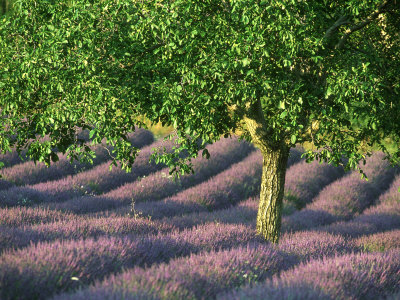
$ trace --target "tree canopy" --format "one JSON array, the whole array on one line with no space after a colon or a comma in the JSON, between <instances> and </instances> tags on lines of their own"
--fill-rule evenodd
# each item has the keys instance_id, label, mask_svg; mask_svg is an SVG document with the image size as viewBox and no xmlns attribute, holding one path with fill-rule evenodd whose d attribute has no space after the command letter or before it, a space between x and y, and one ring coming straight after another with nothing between
<instances>
[{"instance_id":1,"label":"tree canopy","mask_svg":"<svg viewBox=\"0 0 400 300\"><path fill-rule=\"evenodd\" d=\"M309 159L320 159L335 164L343 163L343 157L347 157L346 166L354 168L368 155L365 146L377 145L395 163L399 162L400 151L389 153L383 141L389 137L393 143L400 145L400 4L397 0L377 1L230 0L216 1L158 0L154 1L110 0L95 1L85 0L54 1L50 0L17 0L11 13L0 19L0 146L2 151L27 147L33 159L48 162L58 159L54 149L78 157L83 150L83 142L74 138L78 128L91 129L91 139L98 143L104 138L115 146L115 160L128 168L133 163L136 152L124 138L126 133L144 125L140 120L144 116L151 121L174 126L180 146L176 153L168 154L159 159L182 170L188 170L184 161L175 159L181 148L189 152L188 160L200 151L209 156L204 146L236 131L265 152L294 147L297 143L312 142L316 149L306 152ZM38 136L48 136L49 140L39 141Z\"/></svg>"}]
</instances>

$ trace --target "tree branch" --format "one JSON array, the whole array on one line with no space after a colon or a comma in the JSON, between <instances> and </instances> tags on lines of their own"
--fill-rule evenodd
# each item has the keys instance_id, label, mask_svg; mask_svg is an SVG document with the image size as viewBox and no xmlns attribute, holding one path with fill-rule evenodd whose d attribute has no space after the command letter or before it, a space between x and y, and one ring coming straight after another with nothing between
<instances>
[{"instance_id":1,"label":"tree branch","mask_svg":"<svg viewBox=\"0 0 400 300\"><path fill-rule=\"evenodd\" d=\"M379 7L375 12L368 16L365 20L358 24L346 30L344 35L343 36L336 45L335 48L338 49L342 49L349 36L355 32L360 30L369 24L373 21L382 13L386 11L387 6L393 2L393 0L388 0L379 6Z\"/></svg>"},{"instance_id":2,"label":"tree branch","mask_svg":"<svg viewBox=\"0 0 400 300\"><path fill-rule=\"evenodd\" d=\"M349 23L349 20L348 16L341 16L326 32L324 36L325 41L326 40L330 38L336 31L340 26L344 25Z\"/></svg>"}]
</instances>

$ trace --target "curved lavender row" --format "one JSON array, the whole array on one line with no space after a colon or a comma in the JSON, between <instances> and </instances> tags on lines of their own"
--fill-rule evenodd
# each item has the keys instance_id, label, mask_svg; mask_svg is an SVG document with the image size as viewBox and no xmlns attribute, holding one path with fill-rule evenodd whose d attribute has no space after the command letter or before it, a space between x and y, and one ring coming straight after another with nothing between
<instances>
[{"instance_id":1,"label":"curved lavender row","mask_svg":"<svg viewBox=\"0 0 400 300\"><path fill-rule=\"evenodd\" d=\"M304 299L308 300L315 299L378 299L386 295L390 295L399 290L400 276L400 249L384 253L362 254L350 254L338 257L312 261L306 264L301 264L293 269L281 273L280 278L276 277L261 284L251 287L247 287L220 296L216 299L222 300L233 299L260 299L261 296L268 295L268 299Z\"/></svg>"},{"instance_id":2,"label":"curved lavender row","mask_svg":"<svg viewBox=\"0 0 400 300\"><path fill-rule=\"evenodd\" d=\"M0 154L0 161L4 163L5 167L10 167L14 165L22 163L30 159L26 156L27 150L22 150L20 156L17 152L15 147L11 152L7 152L4 154ZM82 130L80 128L76 134L76 137L85 141L89 141L89 130ZM43 141L49 141L49 137L47 135L45 138L41 137L40 140Z\"/></svg>"},{"instance_id":3,"label":"curved lavender row","mask_svg":"<svg viewBox=\"0 0 400 300\"><path fill-rule=\"evenodd\" d=\"M244 201L239 202L237 205L224 209L207 212L198 212L186 214L181 216L169 217L163 218L161 221L175 226L181 229L212 222L228 224L244 224L250 226L255 226L255 222L257 214L259 202L259 196L255 197L251 197ZM285 215L292 213L291 209L285 209L285 201L282 214Z\"/></svg>"},{"instance_id":4,"label":"curved lavender row","mask_svg":"<svg viewBox=\"0 0 400 300\"><path fill-rule=\"evenodd\" d=\"M348 222L338 222L317 228L318 230L355 238L364 235L373 234L389 230L398 229L400 228L400 203L383 203L368 209L362 214L356 217L352 220Z\"/></svg>"},{"instance_id":5,"label":"curved lavender row","mask_svg":"<svg viewBox=\"0 0 400 300\"><path fill-rule=\"evenodd\" d=\"M219 293L252 282L260 281L289 268L297 264L298 260L291 256L276 250L270 245L255 243L249 245L222 251L207 253L202 253L188 257L175 259L167 264L157 265L147 269L135 268L114 276L85 290L72 294L66 294L53 298L58 300L75 299L134 299L139 297L161 299L213 299Z\"/></svg>"},{"instance_id":6,"label":"curved lavender row","mask_svg":"<svg viewBox=\"0 0 400 300\"><path fill-rule=\"evenodd\" d=\"M59 161L56 162L47 167L42 163L40 164L36 164L32 161L28 161L9 168L4 168L0 172L4 178L11 182L14 182L19 185L30 185L51 180L55 180L63 177L67 175L72 175L100 164L111 159L109 154L112 149L112 147L101 145L92 146L92 148L96 156L93 160L93 164L87 163L80 163L78 160L71 163L66 154L59 154ZM133 147L139 148L151 144L154 140L153 134L149 131L144 129L137 129L134 133L129 134L128 138Z\"/></svg>"},{"instance_id":7,"label":"curved lavender row","mask_svg":"<svg viewBox=\"0 0 400 300\"><path fill-rule=\"evenodd\" d=\"M149 215L155 218L170 217L195 212L202 212L229 207L246 198L254 195L258 193L261 182L262 162L261 154L257 151L241 162L237 163L227 170L217 175L203 183L181 192L160 202L155 202L141 203L136 206L137 210L145 215ZM289 164L295 164L294 158ZM299 151L294 148L294 152Z\"/></svg>"},{"instance_id":8,"label":"curved lavender row","mask_svg":"<svg viewBox=\"0 0 400 300\"><path fill-rule=\"evenodd\" d=\"M380 196L376 204L379 205L379 204L390 203L400 203L400 189L399 191L400 185L400 175L397 175L393 181L390 187L385 193Z\"/></svg>"},{"instance_id":9,"label":"curved lavender row","mask_svg":"<svg viewBox=\"0 0 400 300\"><path fill-rule=\"evenodd\" d=\"M400 185L400 175L397 175L390 188L383 194L379 198L376 204L368 208L361 214L357 216L352 220L347 222L342 221L318 228L317 230L329 232L355 238L363 235L372 234L388 230L396 229L400 228L400 192L397 190Z\"/></svg>"},{"instance_id":10,"label":"curved lavender row","mask_svg":"<svg viewBox=\"0 0 400 300\"><path fill-rule=\"evenodd\" d=\"M51 243L39 243L30 247L11 252L6 252L0 256L0 297L5 299L14 298L23 299L46 298L56 293L78 288L83 284L90 284L96 279L102 279L108 274L117 272L124 268L130 268L136 266L149 266L155 263L166 262L174 257L185 256L202 251L210 251L220 249L225 249L257 241L261 242L260 238L256 237L253 230L245 226L213 225L200 226L191 230L156 236L124 238L100 237L96 240L90 239L71 241L58 241ZM79 277L78 281L71 280L71 277Z\"/></svg>"},{"instance_id":11,"label":"curved lavender row","mask_svg":"<svg viewBox=\"0 0 400 300\"><path fill-rule=\"evenodd\" d=\"M321 258L325 256L335 256L354 251L359 249L348 244L342 237L314 232L302 232L291 235L283 235L280 245L262 244L253 243L247 246L223 251L199 254L173 260L166 264L156 265L146 270L135 268L107 279L88 288L73 294L66 294L53 298L58 300L75 299L141 299L139 297L155 299L163 298L172 299L212 299L219 293L249 283L255 283L296 265L300 260L307 261L311 258Z\"/></svg>"},{"instance_id":12,"label":"curved lavender row","mask_svg":"<svg viewBox=\"0 0 400 300\"><path fill-rule=\"evenodd\" d=\"M174 141L166 141L160 140L142 149L137 157L130 173L127 173L119 167L113 167L111 171L109 169L109 162L103 163L87 171L71 176L71 175L61 179L24 187L16 187L0 192L0 205L5 206L20 205L36 203L49 202L61 202L74 197L78 197L86 194L106 192L126 182L133 181L141 176L147 175L164 167L164 164L156 164L153 162L149 163L149 158L153 151L152 149L165 146L167 151L171 151Z\"/></svg>"},{"instance_id":13,"label":"curved lavender row","mask_svg":"<svg viewBox=\"0 0 400 300\"><path fill-rule=\"evenodd\" d=\"M362 248L347 240L342 236L330 234L325 232L311 231L299 231L301 232L283 234L277 246L278 249L286 253L297 256L301 262L306 262L312 259L321 259L325 257L330 257L342 255L348 253L361 252Z\"/></svg>"},{"instance_id":14,"label":"curved lavender row","mask_svg":"<svg viewBox=\"0 0 400 300\"><path fill-rule=\"evenodd\" d=\"M209 160L199 157L193 161L193 165L195 173L190 175L182 176L180 180L172 180L168 173L168 168L162 170L134 182L126 184L100 196L92 197L85 197L74 198L61 204L56 206L59 209L67 210L81 213L94 212L105 210L115 209L121 206L129 205L133 199L137 202L162 199L179 191L203 181L216 173L223 170L236 161L239 161L248 155L248 153L254 149L251 145L245 142L240 142L236 139L224 139L208 147L209 151L214 154Z\"/></svg>"},{"instance_id":15,"label":"curved lavender row","mask_svg":"<svg viewBox=\"0 0 400 300\"><path fill-rule=\"evenodd\" d=\"M21 156L17 153L15 149L14 148L12 152L8 152L4 154L0 154L0 161L3 162L5 167L11 167L17 164L19 164L27 160L26 153L28 151L23 151L21 152Z\"/></svg>"},{"instance_id":16,"label":"curved lavender row","mask_svg":"<svg viewBox=\"0 0 400 300\"><path fill-rule=\"evenodd\" d=\"M97 197L82 197L70 199L69 201L62 203L58 203L52 207L54 208L77 213L91 213L103 210L110 210L117 209L131 201L131 198L125 198L129 193L128 187L140 185L143 181L148 183L152 181L153 176L151 176L136 182L121 187L122 192L121 195L119 189L115 190ZM160 206L164 209L168 210L172 214L181 212L182 208L181 206L177 206L172 203L170 207L162 203L157 203L157 201L149 202L148 206L152 206L151 211L157 210ZM299 147L291 150L291 154L288 165L290 165L301 159L301 152ZM176 184L168 179L164 179L172 189L164 188L165 194L171 194L175 190ZM200 167L200 175L191 175L187 177L191 185L195 183L191 178L200 178L203 174L202 167ZM198 211L198 205L195 205L190 208L186 207L183 210L192 211ZM156 188L152 187L152 193L157 192L159 188L163 188L166 187L162 185ZM208 167L212 170L207 171L207 176L214 172L218 171L217 169ZM180 190L186 187L187 183L183 182L181 185ZM245 144L246 155L250 149L248 145ZM240 193L246 193L244 190L239 188ZM203 183L202 187L208 184L207 183ZM259 188L252 186L250 189ZM160 192L160 198L164 193ZM238 145L241 149L244 146ZM162 213L159 217L165 216ZM228 176L233 176L229 172ZM145 193L144 198L148 196ZM225 155L229 156L229 152ZM146 181L147 178L151 180Z\"/></svg>"},{"instance_id":17,"label":"curved lavender row","mask_svg":"<svg viewBox=\"0 0 400 300\"><path fill-rule=\"evenodd\" d=\"M211 155L210 159L206 159L200 156L192 161L194 173L182 176L179 180L173 181L168 174L168 168L162 170L147 177L141 179L140 181L124 185L117 189L111 191L103 196L108 197L119 200L125 204L129 204L132 198L135 199L135 202L154 201L159 200L172 195L182 190L199 183L216 174L224 170L233 164L245 158L250 152L254 150L253 146L246 142L240 141L236 138L225 138L207 147Z\"/></svg>"},{"instance_id":18,"label":"curved lavender row","mask_svg":"<svg viewBox=\"0 0 400 300\"><path fill-rule=\"evenodd\" d=\"M392 182L396 173L396 169L391 167L387 161L383 159L385 154L378 152L367 159L367 163L363 168L368 175L369 181L362 180L358 174L353 174L344 178L338 184L334 184L328 189L319 194L317 198L306 208L318 210L322 209L340 218L349 219L358 213L360 213L374 202L382 192L388 188Z\"/></svg>"},{"instance_id":19,"label":"curved lavender row","mask_svg":"<svg viewBox=\"0 0 400 300\"><path fill-rule=\"evenodd\" d=\"M14 186L15 185L11 182L1 179L0 180L0 191L3 190L9 189L10 188Z\"/></svg>"},{"instance_id":20,"label":"curved lavender row","mask_svg":"<svg viewBox=\"0 0 400 300\"><path fill-rule=\"evenodd\" d=\"M293 165L287 171L286 175L288 179L285 184L285 188L297 192L292 193L298 195L298 199L303 199L300 201L305 201L319 189L323 188L324 184L327 184L343 174L343 169L332 166L316 163L309 164L304 161ZM209 212L197 212L171 218L165 218L164 222L170 222L180 228L187 227L207 222L215 221L225 223L245 223L254 222L257 214L258 203L259 199L253 198L248 200L246 205L239 204L238 207L231 207L226 209ZM283 215L288 215L298 210L292 204L292 203L285 194L283 202ZM316 183L313 191L307 191L307 183L313 184Z\"/></svg>"},{"instance_id":21,"label":"curved lavender row","mask_svg":"<svg viewBox=\"0 0 400 300\"><path fill-rule=\"evenodd\" d=\"M258 193L261 180L262 164L262 159L260 151L256 151L240 162L233 165L228 169L200 184L185 190L173 196L161 201L154 201L135 204L136 210L145 215L149 215L154 218L170 217L187 213L206 211L217 209L222 209L234 205L240 201Z\"/></svg>"},{"instance_id":22,"label":"curved lavender row","mask_svg":"<svg viewBox=\"0 0 400 300\"><path fill-rule=\"evenodd\" d=\"M7 249L16 249L28 246L32 243L35 244L39 242L49 241L53 241L58 239L67 240L91 238L96 238L100 236L117 236L129 234L137 235L154 234L162 233L167 234L177 229L174 226L146 219L135 219L130 217L104 218L93 218L87 219L80 217L69 220L64 220L51 223L39 224L17 228L8 227L4 226L0 226L0 253Z\"/></svg>"},{"instance_id":23,"label":"curved lavender row","mask_svg":"<svg viewBox=\"0 0 400 300\"><path fill-rule=\"evenodd\" d=\"M27 226L37 224L55 222L65 220L69 220L78 218L78 216L69 213L65 213L58 211L51 210L47 208L31 207L7 207L5 208L0 208L0 225L14 227Z\"/></svg>"},{"instance_id":24,"label":"curved lavender row","mask_svg":"<svg viewBox=\"0 0 400 300\"><path fill-rule=\"evenodd\" d=\"M369 181L361 179L359 173L355 171L325 187L311 203L307 205L304 209L289 216L283 219L282 228L285 231L294 231L307 229L325 225L341 220L348 220L358 214L374 203L383 190L387 189L395 176L397 170L389 167L388 161L382 160L384 156L383 153L376 153L367 160L367 164L363 168L369 177Z\"/></svg>"},{"instance_id":25,"label":"curved lavender row","mask_svg":"<svg viewBox=\"0 0 400 300\"><path fill-rule=\"evenodd\" d=\"M327 163L320 164L317 160L310 163L303 161L294 165L287 170L285 181L285 198L291 202L294 202L297 209L301 209L313 199L320 191L324 187L344 175L344 171L342 167L336 167Z\"/></svg>"},{"instance_id":26,"label":"curved lavender row","mask_svg":"<svg viewBox=\"0 0 400 300\"><path fill-rule=\"evenodd\" d=\"M355 240L354 239L354 244L362 248L364 251L371 252L382 251L380 252L386 251L397 248L400 248L400 229L379 233L367 236L363 236Z\"/></svg>"},{"instance_id":27,"label":"curved lavender row","mask_svg":"<svg viewBox=\"0 0 400 300\"><path fill-rule=\"evenodd\" d=\"M223 209L207 212L196 212L183 215L182 216L168 217L161 219L161 223L162 222L172 225L180 229L189 228L195 226L213 222L219 224L217 223L226 224L243 224L249 226L255 225L255 222L257 214L257 210L259 199L258 197L250 197L250 198L237 204L238 205Z\"/></svg>"}]
</instances>

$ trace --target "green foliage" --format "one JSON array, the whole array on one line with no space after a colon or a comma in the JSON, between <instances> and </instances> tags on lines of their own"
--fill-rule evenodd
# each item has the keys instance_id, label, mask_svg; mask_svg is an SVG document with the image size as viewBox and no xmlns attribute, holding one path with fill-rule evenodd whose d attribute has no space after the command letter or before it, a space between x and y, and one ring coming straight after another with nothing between
<instances>
[{"instance_id":1,"label":"green foliage","mask_svg":"<svg viewBox=\"0 0 400 300\"><path fill-rule=\"evenodd\" d=\"M210 143L239 129L245 138L255 141L256 137L248 132L245 118L257 117L265 142L272 147L278 143L293 146L297 143L312 142L318 150L306 152L309 160L318 158L336 164L341 163L343 155L348 158L347 167L354 168L369 153L359 151L365 143L375 145L389 154L383 141L388 136L399 146L400 120L400 14L398 1L307 1L281 0L259 1L239 0L205 1L167 0L145 1L111 0L93 1L87 0L51 1L39 0L15 0L13 11L0 19L0 148L3 153L15 146L19 150L28 146L30 158L47 163L57 160L56 150L69 153L72 158L90 159L90 151L75 135L78 128L90 129L91 140L97 144L103 139L114 147L114 165L119 161L128 171L137 153L125 138L137 126L146 126L141 120L143 116L153 125L174 126L180 145L173 154L154 156L156 160L171 165L171 172L190 172L187 161ZM389 156L393 163L399 162L400 150ZM187 159L178 158L182 149L188 153ZM45 141L37 141L44 136L50 137Z\"/></svg>"}]
</instances>

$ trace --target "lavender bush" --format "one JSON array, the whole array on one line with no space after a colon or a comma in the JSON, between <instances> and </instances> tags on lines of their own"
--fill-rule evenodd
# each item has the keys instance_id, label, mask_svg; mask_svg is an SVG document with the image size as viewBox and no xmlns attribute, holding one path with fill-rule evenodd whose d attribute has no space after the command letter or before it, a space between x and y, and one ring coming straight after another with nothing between
<instances>
[{"instance_id":1,"label":"lavender bush","mask_svg":"<svg viewBox=\"0 0 400 300\"><path fill-rule=\"evenodd\" d=\"M153 148L165 147L167 151L172 151L173 141L166 141L160 140L142 149L139 155L138 155L132 168L132 172L127 173L119 167L115 167L110 171L108 162L99 165L87 171L71 176L71 175L58 180L41 183L24 187L17 187L9 189L0 193L0 205L5 205L9 206L16 205L28 205L33 203L48 202L54 202L54 208L57 208L58 203L74 197L90 194L97 194L106 192L127 182L133 181L139 177L149 174L165 166L161 164L157 164L153 162L149 163L149 159Z\"/></svg>"},{"instance_id":2,"label":"lavender bush","mask_svg":"<svg viewBox=\"0 0 400 300\"><path fill-rule=\"evenodd\" d=\"M114 299L118 297L122 299L130 299L144 295L151 297L165 299L213 299L219 293L249 283L260 281L289 268L298 263L297 259L275 249L269 245L254 243L249 245L217 252L203 253L173 260L166 264L156 265L147 269L134 268L119 275L113 276L101 283L74 294L58 296L54 299L92 299L101 294L100 299Z\"/></svg>"},{"instance_id":3,"label":"lavender bush","mask_svg":"<svg viewBox=\"0 0 400 300\"><path fill-rule=\"evenodd\" d=\"M376 204L368 208L361 214L357 216L352 220L347 222L342 221L326 226L320 227L318 230L339 234L355 238L364 235L368 235L388 230L391 230L400 228L400 193L398 190L398 186L400 186L400 178L398 175L393 182L391 188L380 196Z\"/></svg>"},{"instance_id":4,"label":"lavender bush","mask_svg":"<svg viewBox=\"0 0 400 300\"><path fill-rule=\"evenodd\" d=\"M57 208L73 211L79 213L84 213L115 209L121 206L129 204L133 199L137 202L153 200L158 200L200 182L219 171L224 169L232 163L241 159L255 148L244 142L238 142L237 139L225 139L217 143L210 146L209 151L214 154L213 158L209 160L201 158L194 160L193 165L195 173L181 177L181 179L174 180L168 174L168 169L164 169L158 172L154 173L122 186L100 196L92 197L81 197L72 199L64 203L60 204Z\"/></svg>"},{"instance_id":5,"label":"lavender bush","mask_svg":"<svg viewBox=\"0 0 400 300\"><path fill-rule=\"evenodd\" d=\"M328 233L315 231L304 231L300 232L283 234L278 245L278 249L286 253L298 256L301 261L307 261L311 259L320 259L324 257L339 256L348 253L361 251L361 247L358 247L341 236L337 235L333 235Z\"/></svg>"},{"instance_id":6,"label":"lavender bush","mask_svg":"<svg viewBox=\"0 0 400 300\"><path fill-rule=\"evenodd\" d=\"M383 190L387 189L394 178L396 169L389 166L389 164L384 158L384 153L379 152L367 159L367 164L362 167L369 179L368 181L363 180L356 172L342 179L321 192L315 200L307 208L316 210L320 209L330 213L342 219L348 219L360 213L366 208L375 202Z\"/></svg>"},{"instance_id":7,"label":"lavender bush","mask_svg":"<svg viewBox=\"0 0 400 300\"><path fill-rule=\"evenodd\" d=\"M361 179L359 173L355 171L325 187L318 195L315 199L302 210L288 217L283 219L282 226L284 231L294 231L307 229L329 224L341 220L347 220L361 213L376 201L383 190L387 189L395 176L397 170L389 167L388 162L381 159L384 157L383 153L376 153L367 160L367 164L363 168L368 176L369 181Z\"/></svg>"},{"instance_id":8,"label":"lavender bush","mask_svg":"<svg viewBox=\"0 0 400 300\"><path fill-rule=\"evenodd\" d=\"M16 151L16 149L13 149L12 152L7 152L4 154L0 154L0 161L3 162L5 167L10 167L17 164L24 162L27 158L26 155L26 151L22 151L21 155L19 155Z\"/></svg>"},{"instance_id":9,"label":"lavender bush","mask_svg":"<svg viewBox=\"0 0 400 300\"><path fill-rule=\"evenodd\" d=\"M31 207L19 207L0 208L0 225L10 226L14 227L18 227L26 225L40 224L45 223L55 222L63 220L71 220L77 218L75 215L58 211L51 210L47 208Z\"/></svg>"},{"instance_id":10,"label":"lavender bush","mask_svg":"<svg viewBox=\"0 0 400 300\"><path fill-rule=\"evenodd\" d=\"M45 241L53 241L58 239L63 240L76 240L88 238L96 238L100 236L118 236L130 234L131 235L142 235L164 233L169 233L177 229L174 226L142 218L137 219L129 217L117 217L115 218L77 218L70 220L64 220L51 223L39 224L17 228L4 228L4 230L0 235L0 252L11 248L15 249L25 247L33 243L34 244Z\"/></svg>"},{"instance_id":11,"label":"lavender bush","mask_svg":"<svg viewBox=\"0 0 400 300\"><path fill-rule=\"evenodd\" d=\"M259 198L257 197L251 197L246 200L241 202L234 206L224 209L207 212L196 212L183 215L181 216L167 217L160 220L165 223L171 224L181 229L188 228L198 225L209 223L224 224L243 224L250 225L255 224L255 220L257 213Z\"/></svg>"},{"instance_id":12,"label":"lavender bush","mask_svg":"<svg viewBox=\"0 0 400 300\"><path fill-rule=\"evenodd\" d=\"M371 252L379 251L382 252L392 249L396 248L400 248L400 230L398 229L396 230L388 231L366 236L362 236L354 241L355 245L361 247L364 251Z\"/></svg>"},{"instance_id":13,"label":"lavender bush","mask_svg":"<svg viewBox=\"0 0 400 300\"><path fill-rule=\"evenodd\" d=\"M77 288L83 284L88 284L109 274L119 271L123 268L138 266L151 265L155 263L166 262L174 257L185 256L202 251L209 251L234 247L256 241L262 242L252 229L244 226L222 225L211 224L206 226L199 226L193 229L147 237L134 235L129 238L100 237L95 240L90 238L70 241L57 241L50 243L40 243L12 252L5 252L0 257L0 296L5 299L15 298L24 299L45 298L59 292ZM75 281L72 277L80 279Z\"/></svg>"},{"instance_id":14,"label":"lavender bush","mask_svg":"<svg viewBox=\"0 0 400 300\"><path fill-rule=\"evenodd\" d=\"M262 160L260 152L257 151L242 161L233 165L225 171L200 184L179 193L162 201L154 201L143 203L138 203L136 207L138 211L145 215L149 215L154 218L170 217L187 213L205 211L225 208L234 205L238 202L258 193L261 182Z\"/></svg>"},{"instance_id":15,"label":"lavender bush","mask_svg":"<svg viewBox=\"0 0 400 300\"><path fill-rule=\"evenodd\" d=\"M276 277L263 283L253 287L246 287L241 290L222 295L217 299L259 299L259 295L268 295L268 299L363 299L378 299L383 296L392 294L400 289L400 249L384 253L362 254L350 254L338 257L312 261L298 266L291 270L281 273L280 278ZM296 289L300 287L297 293Z\"/></svg>"},{"instance_id":16,"label":"lavender bush","mask_svg":"<svg viewBox=\"0 0 400 300\"><path fill-rule=\"evenodd\" d=\"M313 161L312 163L307 163L305 160L299 163L294 165L287 170L285 181L285 199L294 203L297 209L301 209L315 197L322 188L341 177L344 173L343 168L324 163L322 164L317 161Z\"/></svg>"},{"instance_id":17,"label":"lavender bush","mask_svg":"<svg viewBox=\"0 0 400 300\"><path fill-rule=\"evenodd\" d=\"M13 183L3 179L0 179L0 191L3 190L13 187L14 185Z\"/></svg>"},{"instance_id":18,"label":"lavender bush","mask_svg":"<svg viewBox=\"0 0 400 300\"><path fill-rule=\"evenodd\" d=\"M0 172L8 181L13 182L19 185L30 185L51 180L55 180L63 177L67 175L77 174L79 172L85 169L89 169L110 159L109 153L112 151L112 147L101 145L97 145L92 148L96 156L93 160L93 164L87 163L80 163L78 160L71 163L66 154L59 154L59 161L55 162L49 167L47 167L43 164L36 164L32 161L28 161L14 166L10 168L5 168ZM139 148L152 143L154 140L153 135L150 131L142 129L137 129L136 131L128 136L132 146Z\"/></svg>"},{"instance_id":19,"label":"lavender bush","mask_svg":"<svg viewBox=\"0 0 400 300\"><path fill-rule=\"evenodd\" d=\"M149 165L146 157L138 158L135 178L99 170L96 178L92 173L98 166L74 176L64 176L60 179L34 185L8 187L0 191L0 245L0 299L104 299L375 299L397 299L400 291L399 266L400 194L397 190L400 185L400 177L381 160L382 154L376 153L363 168L369 177L368 182L359 179L359 174L351 173L344 176L342 169L318 163L307 164L300 160L301 149L294 149L288 167L283 212L284 216L283 233L278 245L266 244L254 229L258 206L258 189L260 176L254 177L261 167L261 157L250 159L259 155L249 145L234 139L224 139L208 147L212 155L210 161L199 158L193 161L197 175L188 175L175 182L162 175L166 170ZM142 149L141 156L162 141ZM134 208L129 203L132 195L136 202Z\"/></svg>"},{"instance_id":20,"label":"lavender bush","mask_svg":"<svg viewBox=\"0 0 400 300\"><path fill-rule=\"evenodd\" d=\"M154 201L162 199L201 182L218 173L226 169L232 164L244 159L255 148L248 143L240 141L236 137L232 138L225 138L207 147L211 155L210 159L206 159L200 156L192 161L194 174L188 174L183 176L178 180L172 180L172 176L168 175L168 168L162 170L143 178L139 181L127 184L104 195L105 197L109 197L115 199L123 204L129 203L132 198L137 202Z\"/></svg>"}]
</instances>

